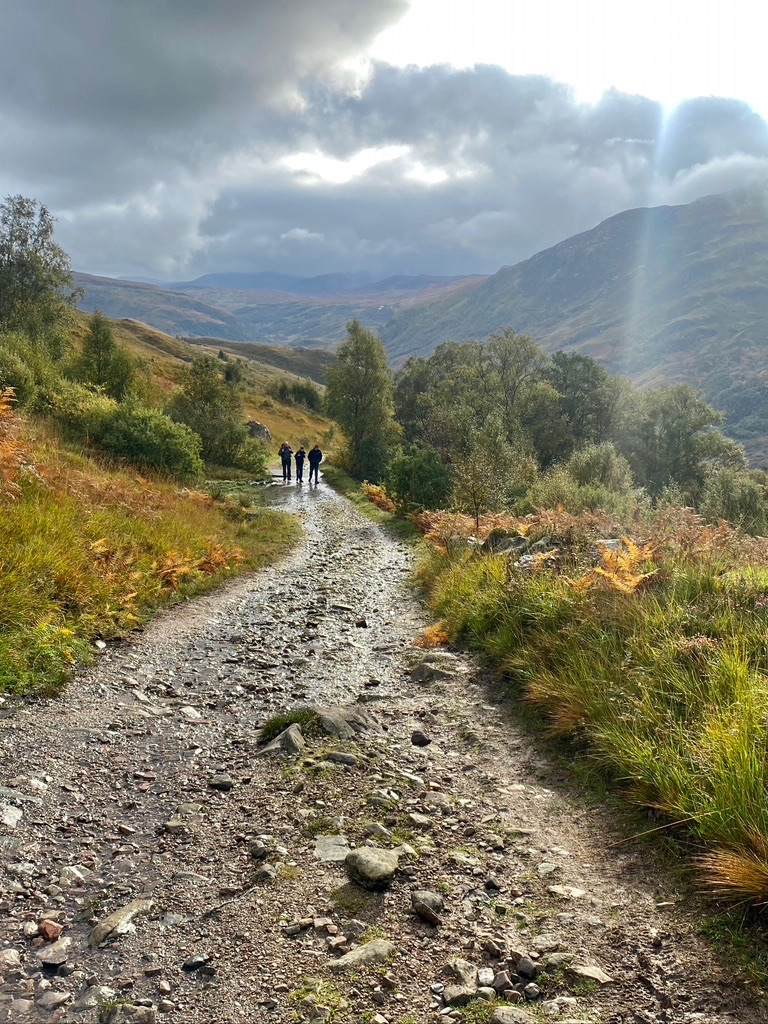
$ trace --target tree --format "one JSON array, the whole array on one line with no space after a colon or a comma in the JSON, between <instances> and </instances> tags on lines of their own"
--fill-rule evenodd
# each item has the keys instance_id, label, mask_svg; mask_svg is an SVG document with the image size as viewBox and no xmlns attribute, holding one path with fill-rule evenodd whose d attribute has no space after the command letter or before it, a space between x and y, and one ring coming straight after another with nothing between
<instances>
[{"instance_id":1,"label":"tree","mask_svg":"<svg viewBox=\"0 0 768 1024\"><path fill-rule=\"evenodd\" d=\"M491 417L482 429L471 432L462 450L453 461L453 478L452 505L459 510L472 515L479 530L481 515L486 512L497 511L505 506L509 489L513 485L514 468L517 460L515 451L507 442L503 426L498 418Z\"/></svg>"},{"instance_id":2,"label":"tree","mask_svg":"<svg viewBox=\"0 0 768 1024\"><path fill-rule=\"evenodd\" d=\"M349 470L354 477L378 483L386 469L395 432L392 377L384 348L377 334L365 328L359 320L352 320L347 325L347 338L338 351L336 364L328 369L326 398L328 413L344 430L347 437Z\"/></svg>"},{"instance_id":3,"label":"tree","mask_svg":"<svg viewBox=\"0 0 768 1024\"><path fill-rule=\"evenodd\" d=\"M540 380L542 372L547 363L547 356L532 338L505 327L490 336L485 344L475 347L479 360L478 371L494 408L501 416L507 439L510 443L520 434L521 418L527 393Z\"/></svg>"},{"instance_id":4,"label":"tree","mask_svg":"<svg viewBox=\"0 0 768 1024\"><path fill-rule=\"evenodd\" d=\"M645 487L653 497L658 497L667 486L674 485L681 489L686 501L696 504L702 494L708 472L718 466L742 469L746 463L743 449L714 428L722 422L724 416L709 405L702 394L685 383L626 395L615 439L616 446L629 461L638 484Z\"/></svg>"},{"instance_id":5,"label":"tree","mask_svg":"<svg viewBox=\"0 0 768 1024\"><path fill-rule=\"evenodd\" d=\"M534 444L543 466L568 457L575 450L585 445L601 444L609 438L622 389L622 379L612 376L592 359L577 353L557 351L543 375L556 393L556 400L545 417L538 417L538 423L532 424Z\"/></svg>"},{"instance_id":6,"label":"tree","mask_svg":"<svg viewBox=\"0 0 768 1024\"><path fill-rule=\"evenodd\" d=\"M236 465L239 452L247 437L242 404L237 390L225 381L220 363L215 357L205 356L195 360L187 373L180 389L170 400L166 411L174 421L186 424L201 437L203 458L207 461L225 465Z\"/></svg>"},{"instance_id":7,"label":"tree","mask_svg":"<svg viewBox=\"0 0 768 1024\"><path fill-rule=\"evenodd\" d=\"M78 377L85 382L99 386L109 395L119 401L123 399L129 391L134 378L135 370L134 363L129 354L119 346L115 338L109 321L99 310L91 316L89 327L85 337L82 352L75 365L75 371Z\"/></svg>"},{"instance_id":8,"label":"tree","mask_svg":"<svg viewBox=\"0 0 768 1024\"><path fill-rule=\"evenodd\" d=\"M47 208L36 200L17 195L7 197L0 206L0 331L19 329L28 335L32 341L50 340L69 306L74 305L80 293L75 291L65 294L72 282L71 265L67 254L53 239L53 219Z\"/></svg>"}]
</instances>

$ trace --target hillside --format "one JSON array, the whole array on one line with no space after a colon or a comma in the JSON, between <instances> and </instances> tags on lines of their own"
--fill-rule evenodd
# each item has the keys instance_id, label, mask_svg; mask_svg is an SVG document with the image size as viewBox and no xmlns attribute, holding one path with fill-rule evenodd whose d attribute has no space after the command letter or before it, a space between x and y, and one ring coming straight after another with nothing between
<instances>
[{"instance_id":1,"label":"hillside","mask_svg":"<svg viewBox=\"0 0 768 1024\"><path fill-rule=\"evenodd\" d=\"M127 281L76 273L73 284L84 292L79 306L85 311L101 310L106 316L116 320L128 318L139 320L173 336L195 336L214 335L234 340L246 340L242 327L237 318L223 310L208 305L197 298L183 293L170 291L150 284Z\"/></svg>"},{"instance_id":2,"label":"hillside","mask_svg":"<svg viewBox=\"0 0 768 1024\"><path fill-rule=\"evenodd\" d=\"M505 324L532 335L546 350L576 349L640 383L688 382L703 388L711 402L726 412L729 433L745 443L762 464L768 435L768 375L765 340L768 335L768 208L765 189L751 189L705 198L688 205L629 210L493 276L460 278L398 277L360 285L352 275L327 274L312 280L272 274L214 274L177 286L180 291L77 275L86 290L85 309L100 308L113 317L133 316L177 336L311 348L321 343L332 348L344 337L346 321L357 318L380 333L395 364L414 354L428 354L442 341L484 337ZM318 371L302 363L295 371L312 377ZM327 288L352 289L328 294ZM265 348L259 358L272 361Z\"/></svg>"},{"instance_id":3,"label":"hillside","mask_svg":"<svg viewBox=\"0 0 768 1024\"><path fill-rule=\"evenodd\" d=\"M309 347L332 347L344 338L346 322L357 317L378 330L412 304L428 301L475 284L486 278L396 277L360 285L360 275L329 274L312 280L274 274L209 274L193 282L159 287L152 284L75 274L75 284L85 292L80 307L87 311L100 310L113 319L135 318L174 336Z\"/></svg>"},{"instance_id":4,"label":"hillside","mask_svg":"<svg viewBox=\"0 0 768 1024\"><path fill-rule=\"evenodd\" d=\"M727 413L729 432L748 443L768 433L768 366L766 360L768 329L768 203L765 190L747 190L706 198L685 206L630 210L609 219L591 230L568 239L455 295L423 303L399 312L382 331L387 350L396 362L412 354L429 353L443 340L484 337L505 324L531 335L548 350L575 349L598 360L613 372L623 373L642 383L688 382L703 388L712 402Z\"/></svg>"},{"instance_id":5,"label":"hillside","mask_svg":"<svg viewBox=\"0 0 768 1024\"><path fill-rule=\"evenodd\" d=\"M273 375L276 370L284 371L284 375L296 376L300 378L307 378L319 384L325 384L327 368L335 362L335 355L323 348L295 347L250 343L232 343L213 338L189 339L189 344L223 351L238 357L245 357L256 367L260 367L262 373Z\"/></svg>"},{"instance_id":6,"label":"hillside","mask_svg":"<svg viewBox=\"0 0 768 1024\"><path fill-rule=\"evenodd\" d=\"M326 418L302 407L286 405L274 398L273 393L281 382L304 382L308 379L322 386L325 369L334 356L322 350L285 349L278 346L230 345L217 339L199 339L192 343L173 337L136 320L124 319L111 323L115 338L146 366L154 383L166 392L179 383L184 369L202 354L217 355L221 349L244 361L249 374L244 383L244 403L248 418L265 424L274 437L290 437L302 442L315 441L327 432L331 424ZM75 338L83 338L87 327L87 318L79 313Z\"/></svg>"}]
</instances>

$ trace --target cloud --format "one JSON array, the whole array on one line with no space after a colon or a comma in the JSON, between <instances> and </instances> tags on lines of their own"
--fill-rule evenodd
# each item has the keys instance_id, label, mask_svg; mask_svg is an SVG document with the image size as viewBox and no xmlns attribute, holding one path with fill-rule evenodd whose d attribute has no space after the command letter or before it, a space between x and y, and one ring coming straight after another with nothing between
<instances>
[{"instance_id":1,"label":"cloud","mask_svg":"<svg viewBox=\"0 0 768 1024\"><path fill-rule=\"evenodd\" d=\"M281 241L316 242L324 242L324 235L321 233L311 232L304 228L295 227L291 229L280 236Z\"/></svg>"},{"instance_id":2,"label":"cloud","mask_svg":"<svg viewBox=\"0 0 768 1024\"><path fill-rule=\"evenodd\" d=\"M765 179L768 168L768 126L744 102L715 96L689 100L669 116L651 99L610 91L596 104L578 102L569 86L541 75L512 75L497 66L404 68L375 63L363 81L342 68L405 9L405 0L361 4L358 0L221 0L215 5L206 0L71 0L42 0L37 4L8 4L0 41L0 135L4 141L0 191L38 196L59 218L58 235L77 268L97 273L178 278L218 270L282 270L310 274L336 269L385 273L492 273L628 207L688 201L709 193Z\"/></svg>"}]
</instances>

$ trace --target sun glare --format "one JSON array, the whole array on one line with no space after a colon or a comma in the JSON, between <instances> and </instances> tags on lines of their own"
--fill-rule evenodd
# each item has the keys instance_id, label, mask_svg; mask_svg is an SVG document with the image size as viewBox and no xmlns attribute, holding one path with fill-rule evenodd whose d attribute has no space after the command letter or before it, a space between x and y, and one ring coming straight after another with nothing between
<instances>
[{"instance_id":1,"label":"sun glare","mask_svg":"<svg viewBox=\"0 0 768 1024\"><path fill-rule=\"evenodd\" d=\"M409 11L398 23L381 33L370 48L369 57L399 66L447 63L462 68L484 63L500 65L513 74L540 74L571 85L578 100L595 103L609 88L646 96L670 107L694 96L717 95L743 99L766 117L768 113L768 87L764 74L764 40L768 34L768 6L749 0L732 0L727 6L720 0L647 0L641 5L617 0L475 0L412 0Z\"/></svg>"},{"instance_id":2,"label":"sun glare","mask_svg":"<svg viewBox=\"0 0 768 1024\"><path fill-rule=\"evenodd\" d=\"M303 175L307 180L337 184L344 184L362 175L376 166L393 161L404 155L408 150L408 146L394 145L382 147L372 147L361 150L348 160L341 160L319 152L304 152L291 155L282 159L283 165L298 175Z\"/></svg>"}]
</instances>

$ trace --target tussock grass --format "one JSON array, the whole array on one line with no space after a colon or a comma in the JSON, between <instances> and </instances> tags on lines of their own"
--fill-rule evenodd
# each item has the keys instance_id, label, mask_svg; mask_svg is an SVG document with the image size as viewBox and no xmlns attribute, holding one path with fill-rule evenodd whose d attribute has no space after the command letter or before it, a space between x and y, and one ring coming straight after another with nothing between
<instances>
[{"instance_id":1,"label":"tussock grass","mask_svg":"<svg viewBox=\"0 0 768 1024\"><path fill-rule=\"evenodd\" d=\"M24 420L16 419L13 424L15 450L24 447L24 465L14 471L14 488L0 493L0 692L53 692L63 683L74 663L89 660L93 639L119 637L143 623L160 606L209 589L232 574L256 567L280 556L297 538L299 528L290 517L264 508L246 516L220 507L210 496L116 467L108 462L62 446L54 430L36 421L33 434Z\"/></svg>"},{"instance_id":2,"label":"tussock grass","mask_svg":"<svg viewBox=\"0 0 768 1024\"><path fill-rule=\"evenodd\" d=\"M728 526L706 527L690 512L665 508L631 525L639 543L625 542L620 551L625 560L595 544L600 534L585 520L581 533L571 516L560 535L556 515L547 512L545 525L528 516L531 538L542 532L560 543L556 559L516 567L505 558L456 547L433 549L421 565L420 576L451 637L481 652L543 717L550 734L576 742L633 802L657 810L671 826L677 824L703 853L698 859L703 886L716 895L759 904L768 899L768 541L746 537Z\"/></svg>"},{"instance_id":3,"label":"tussock grass","mask_svg":"<svg viewBox=\"0 0 768 1024\"><path fill-rule=\"evenodd\" d=\"M301 707L282 713L278 713L266 721L259 731L258 744L263 745L269 742L293 724L299 724L306 735L317 731L319 716L315 709L308 707Z\"/></svg>"}]
</instances>

